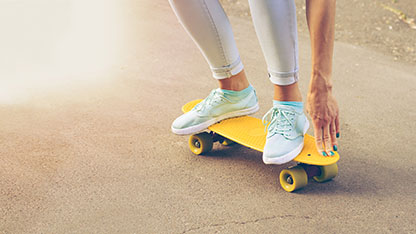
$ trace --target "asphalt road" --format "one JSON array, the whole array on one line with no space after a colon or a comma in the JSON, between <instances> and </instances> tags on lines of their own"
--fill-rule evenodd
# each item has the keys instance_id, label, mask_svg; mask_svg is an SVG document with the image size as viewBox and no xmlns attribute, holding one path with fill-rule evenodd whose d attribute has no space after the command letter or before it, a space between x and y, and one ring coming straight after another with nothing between
<instances>
[{"instance_id":1,"label":"asphalt road","mask_svg":"<svg viewBox=\"0 0 416 234\"><path fill-rule=\"evenodd\" d=\"M340 1L338 0L336 5L335 36L334 40L371 49L392 57L394 60L409 64L416 65L416 5L413 0L360 0ZM228 14L233 16L250 20L250 12L247 0L220 0ZM308 34L308 29L306 19L306 11L305 0L295 0L297 9L298 30L302 34Z\"/></svg>"},{"instance_id":2,"label":"asphalt road","mask_svg":"<svg viewBox=\"0 0 416 234\"><path fill-rule=\"evenodd\" d=\"M179 23L165 0L112 1L110 5L89 3L47 5L38 8L55 15L33 13L30 9L14 23L22 26L35 25L37 40L12 42L16 34L30 36L23 31L7 28L0 45L10 51L0 58L3 64L18 64L1 69L0 127L0 233L283 233L415 233L416 208L415 143L413 133L416 129L416 71L413 66L396 61L392 57L370 49L341 42L335 43L334 74L334 91L341 110L341 126L339 176L332 181L324 184L312 183L297 193L288 193L281 189L277 179L281 170L289 165L273 166L263 164L260 153L238 145L231 147L215 145L213 151L201 158L192 154L187 145L188 138L170 133L171 122L181 113L180 106L189 100L206 96L216 85L204 60ZM255 116L260 117L268 110L272 102L273 89L267 77L266 68L251 22L241 17L230 17L244 64L250 81L259 94L260 110ZM307 33L301 33L299 38L302 94L306 96L310 65L310 51ZM24 9L7 0L0 3L0 9Z\"/></svg>"}]
</instances>

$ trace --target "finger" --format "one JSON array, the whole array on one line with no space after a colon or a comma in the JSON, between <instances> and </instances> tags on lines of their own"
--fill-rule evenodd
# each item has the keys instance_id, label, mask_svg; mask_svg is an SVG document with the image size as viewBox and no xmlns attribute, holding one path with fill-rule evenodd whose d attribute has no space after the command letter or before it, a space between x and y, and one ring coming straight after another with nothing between
<instances>
[{"instance_id":1,"label":"finger","mask_svg":"<svg viewBox=\"0 0 416 234\"><path fill-rule=\"evenodd\" d=\"M336 133L336 137L339 138L340 134L340 128L339 115L337 115L335 121Z\"/></svg>"},{"instance_id":2,"label":"finger","mask_svg":"<svg viewBox=\"0 0 416 234\"><path fill-rule=\"evenodd\" d=\"M322 127L314 122L314 126L315 140L317 150L319 153L320 154L324 156L327 156L326 152L325 154L324 154L322 132Z\"/></svg>"},{"instance_id":3,"label":"finger","mask_svg":"<svg viewBox=\"0 0 416 234\"><path fill-rule=\"evenodd\" d=\"M331 137L330 134L330 124L327 124L327 125L323 127L323 137L325 152L326 152L328 156L332 156L335 154L332 151Z\"/></svg>"},{"instance_id":4,"label":"finger","mask_svg":"<svg viewBox=\"0 0 416 234\"><path fill-rule=\"evenodd\" d=\"M338 149L338 145L336 135L336 127L335 120L331 122L330 129L330 134L332 150L335 151L339 150Z\"/></svg>"}]
</instances>

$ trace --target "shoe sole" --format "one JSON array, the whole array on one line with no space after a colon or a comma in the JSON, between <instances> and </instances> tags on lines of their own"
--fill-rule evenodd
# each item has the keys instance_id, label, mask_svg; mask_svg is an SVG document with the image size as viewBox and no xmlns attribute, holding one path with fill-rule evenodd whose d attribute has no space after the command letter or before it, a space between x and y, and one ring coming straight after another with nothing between
<instances>
[{"instance_id":1,"label":"shoe sole","mask_svg":"<svg viewBox=\"0 0 416 234\"><path fill-rule=\"evenodd\" d=\"M303 143L290 152L282 156L273 158L269 158L263 157L263 162L266 164L276 164L278 165L286 163L291 161L298 156L301 152L304 146L304 142L301 142ZM304 135L305 135L310 125L309 126L309 121L307 120L304 130Z\"/></svg>"},{"instance_id":2,"label":"shoe sole","mask_svg":"<svg viewBox=\"0 0 416 234\"><path fill-rule=\"evenodd\" d=\"M187 128L181 129L176 129L172 127L171 128L172 132L179 135L187 135L197 133L206 129L210 126L223 120L236 117L253 114L259 110L259 106L257 103L256 105L250 108L236 111L227 113L225 114L209 120L205 122Z\"/></svg>"}]
</instances>

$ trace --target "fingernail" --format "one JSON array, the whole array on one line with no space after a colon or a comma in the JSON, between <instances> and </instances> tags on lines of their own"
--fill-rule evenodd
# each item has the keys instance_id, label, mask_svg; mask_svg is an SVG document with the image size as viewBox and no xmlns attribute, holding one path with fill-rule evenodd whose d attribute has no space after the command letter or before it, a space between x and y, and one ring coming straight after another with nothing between
<instances>
[{"instance_id":1,"label":"fingernail","mask_svg":"<svg viewBox=\"0 0 416 234\"><path fill-rule=\"evenodd\" d=\"M337 151L338 147L337 149L337 145L334 145L333 147L334 151Z\"/></svg>"},{"instance_id":2,"label":"fingernail","mask_svg":"<svg viewBox=\"0 0 416 234\"><path fill-rule=\"evenodd\" d=\"M340 137L340 133L338 133L340 132L336 133L336 138L339 138Z\"/></svg>"},{"instance_id":3,"label":"fingernail","mask_svg":"<svg viewBox=\"0 0 416 234\"><path fill-rule=\"evenodd\" d=\"M322 152L323 156L329 156L325 153L327 152Z\"/></svg>"},{"instance_id":4,"label":"fingernail","mask_svg":"<svg viewBox=\"0 0 416 234\"><path fill-rule=\"evenodd\" d=\"M336 154L332 151L330 151L330 156L334 156Z\"/></svg>"}]
</instances>

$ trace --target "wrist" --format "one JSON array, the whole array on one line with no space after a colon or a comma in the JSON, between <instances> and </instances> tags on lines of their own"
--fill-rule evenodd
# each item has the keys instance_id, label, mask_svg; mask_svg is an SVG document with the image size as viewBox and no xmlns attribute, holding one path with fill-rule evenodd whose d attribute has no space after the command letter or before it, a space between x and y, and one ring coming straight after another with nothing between
<instances>
[{"instance_id":1,"label":"wrist","mask_svg":"<svg viewBox=\"0 0 416 234\"><path fill-rule=\"evenodd\" d=\"M329 75L324 75L321 73L317 72L313 72L311 76L311 78L309 88L309 93L311 94L315 94L315 93L319 94L326 93L331 93L332 91L332 86L333 88L332 82Z\"/></svg>"}]
</instances>

